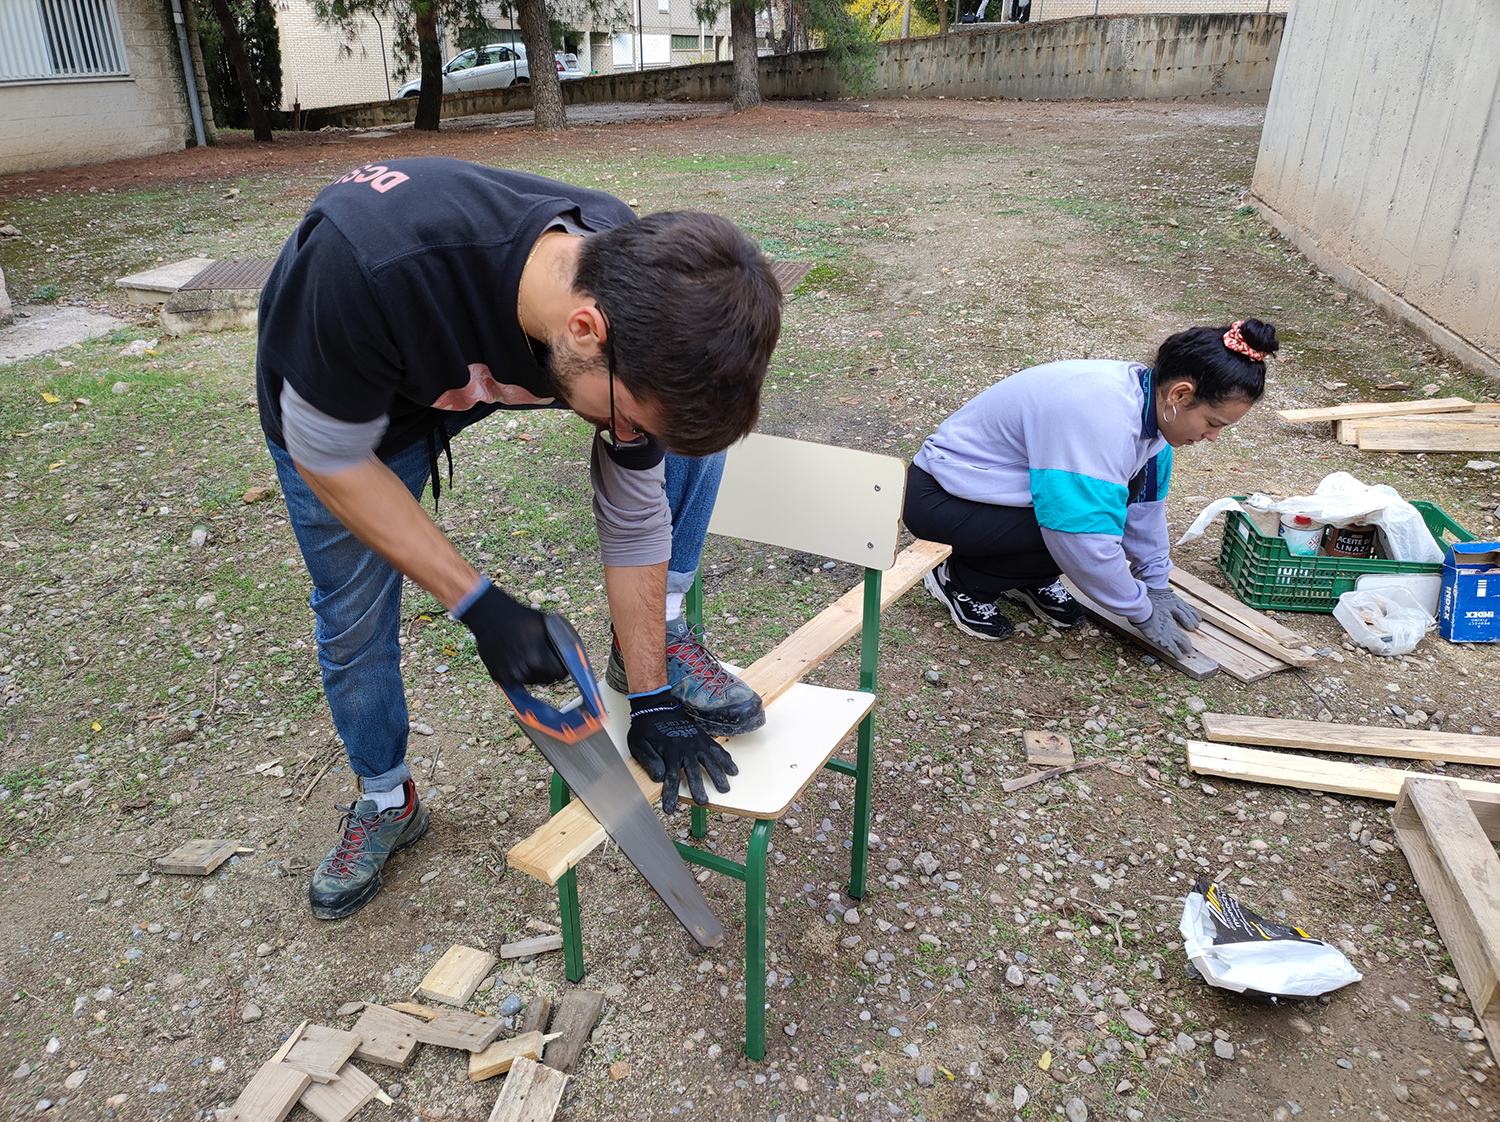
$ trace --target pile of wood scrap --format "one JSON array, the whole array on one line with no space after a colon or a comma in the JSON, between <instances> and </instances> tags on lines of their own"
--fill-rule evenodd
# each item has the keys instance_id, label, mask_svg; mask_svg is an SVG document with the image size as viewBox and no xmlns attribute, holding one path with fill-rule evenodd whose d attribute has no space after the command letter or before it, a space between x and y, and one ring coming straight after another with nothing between
<instances>
[{"instance_id":1,"label":"pile of wood scrap","mask_svg":"<svg viewBox=\"0 0 1500 1122\"><path fill-rule=\"evenodd\" d=\"M392 1101L353 1060L406 1070L423 1044L467 1052L468 1081L477 1082L510 1073L490 1116L491 1122L546 1122L558 1107L571 1069L585 1046L606 1003L602 993L571 989L559 1003L550 1035L546 1030L552 1004L543 998L530 1003L517 1036L501 1039L511 1020L458 1009L473 997L497 959L487 951L455 945L444 955L412 993L442 1006L400 1001L388 1005L354 1002L339 1011L360 1013L350 1032L302 1023L245 1087L228 1117L234 1122L281 1122L299 1101L323 1122L346 1122L372 1099Z\"/></svg>"},{"instance_id":2,"label":"pile of wood scrap","mask_svg":"<svg viewBox=\"0 0 1500 1122\"><path fill-rule=\"evenodd\" d=\"M1305 668L1315 664L1316 656L1304 637L1183 570L1174 567L1168 580L1178 595L1204 617L1199 629L1188 634L1196 650L1186 658L1170 654L1147 639L1134 625L1094 603L1065 577L1063 582L1087 612L1106 627L1149 651L1153 656L1197 680L1209 678L1221 671L1247 684L1292 667Z\"/></svg>"},{"instance_id":3,"label":"pile of wood scrap","mask_svg":"<svg viewBox=\"0 0 1500 1122\"><path fill-rule=\"evenodd\" d=\"M1477 404L1458 397L1393 403L1351 403L1331 407L1282 410L1276 416L1291 423L1330 422L1335 441L1369 451L1455 453L1500 452L1500 404Z\"/></svg>"}]
</instances>

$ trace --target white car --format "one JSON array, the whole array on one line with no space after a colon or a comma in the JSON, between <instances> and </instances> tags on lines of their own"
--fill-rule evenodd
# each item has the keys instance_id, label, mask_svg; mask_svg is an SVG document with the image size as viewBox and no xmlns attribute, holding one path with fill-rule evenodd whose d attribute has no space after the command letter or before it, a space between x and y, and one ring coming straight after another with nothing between
<instances>
[{"instance_id":1,"label":"white car","mask_svg":"<svg viewBox=\"0 0 1500 1122\"><path fill-rule=\"evenodd\" d=\"M525 46L521 44L493 44L463 51L445 65L442 73L444 94L506 88L529 84L530 78ZM555 51L554 62L560 80L586 77L580 67L576 54ZM401 86L397 93L398 98L413 98L419 95L422 81L418 78Z\"/></svg>"}]
</instances>

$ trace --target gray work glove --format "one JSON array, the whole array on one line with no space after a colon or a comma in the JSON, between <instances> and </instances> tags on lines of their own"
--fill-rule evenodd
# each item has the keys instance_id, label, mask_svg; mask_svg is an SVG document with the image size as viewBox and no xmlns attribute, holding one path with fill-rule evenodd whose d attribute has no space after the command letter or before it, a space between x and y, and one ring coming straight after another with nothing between
<instances>
[{"instance_id":1,"label":"gray work glove","mask_svg":"<svg viewBox=\"0 0 1500 1122\"><path fill-rule=\"evenodd\" d=\"M1179 625L1166 605L1154 602L1152 614L1147 620L1135 625L1144 637L1167 653L1180 657L1185 657L1193 653L1194 648L1187 634Z\"/></svg>"},{"instance_id":2,"label":"gray work glove","mask_svg":"<svg viewBox=\"0 0 1500 1122\"><path fill-rule=\"evenodd\" d=\"M1169 587L1157 588L1148 587L1146 591L1153 608L1153 614L1164 611L1180 626L1189 630L1197 630L1202 621L1202 616L1196 609L1182 599Z\"/></svg>"}]
</instances>

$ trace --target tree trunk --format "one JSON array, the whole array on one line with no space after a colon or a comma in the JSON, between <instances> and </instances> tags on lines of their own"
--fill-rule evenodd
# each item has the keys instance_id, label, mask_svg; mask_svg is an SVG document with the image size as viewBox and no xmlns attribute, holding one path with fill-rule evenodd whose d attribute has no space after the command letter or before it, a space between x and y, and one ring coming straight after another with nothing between
<instances>
[{"instance_id":1,"label":"tree trunk","mask_svg":"<svg viewBox=\"0 0 1500 1122\"><path fill-rule=\"evenodd\" d=\"M213 0L213 8L222 32L225 47L237 77L255 139L259 142L268 143L273 141L272 130L260 99L258 87L252 73L235 17L229 7L227 0Z\"/></svg>"},{"instance_id":2,"label":"tree trunk","mask_svg":"<svg viewBox=\"0 0 1500 1122\"><path fill-rule=\"evenodd\" d=\"M539 131L560 131L568 128L549 30L549 15L546 0L519 0L518 9L519 21L526 49L535 126Z\"/></svg>"},{"instance_id":3,"label":"tree trunk","mask_svg":"<svg viewBox=\"0 0 1500 1122\"><path fill-rule=\"evenodd\" d=\"M734 111L744 111L758 106L761 102L758 72L758 57L755 28L756 0L730 0L731 46L733 58Z\"/></svg>"},{"instance_id":4,"label":"tree trunk","mask_svg":"<svg viewBox=\"0 0 1500 1122\"><path fill-rule=\"evenodd\" d=\"M901 38L905 39L911 37L911 0L905 0L902 11L901 26Z\"/></svg>"},{"instance_id":5,"label":"tree trunk","mask_svg":"<svg viewBox=\"0 0 1500 1122\"><path fill-rule=\"evenodd\" d=\"M416 130L439 131L443 86L442 63L437 34L437 5L429 0L415 5L415 24L418 40L421 80L414 126Z\"/></svg>"},{"instance_id":6,"label":"tree trunk","mask_svg":"<svg viewBox=\"0 0 1500 1122\"><path fill-rule=\"evenodd\" d=\"M937 5L939 20L939 31L940 35L946 35L949 30L949 23L948 4L947 0L937 0Z\"/></svg>"}]
</instances>

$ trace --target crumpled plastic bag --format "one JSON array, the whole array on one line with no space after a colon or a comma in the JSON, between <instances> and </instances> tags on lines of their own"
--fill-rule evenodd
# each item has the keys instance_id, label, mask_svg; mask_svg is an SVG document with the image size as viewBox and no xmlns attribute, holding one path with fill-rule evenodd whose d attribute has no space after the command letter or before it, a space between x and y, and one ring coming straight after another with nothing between
<instances>
[{"instance_id":1,"label":"crumpled plastic bag","mask_svg":"<svg viewBox=\"0 0 1500 1122\"><path fill-rule=\"evenodd\" d=\"M1409 589L1398 587L1350 591L1342 594L1332 613L1352 640L1376 655L1392 657L1410 653L1436 622Z\"/></svg>"},{"instance_id":2,"label":"crumpled plastic bag","mask_svg":"<svg viewBox=\"0 0 1500 1122\"><path fill-rule=\"evenodd\" d=\"M1252 506L1282 514L1304 514L1316 521L1341 527L1360 521L1376 525L1382 534L1386 560L1441 564L1446 553L1428 529L1421 513L1388 485L1366 486L1347 472L1335 472L1324 478L1311 496L1295 496L1274 503L1264 501L1264 496L1252 496ZM1235 499L1225 498L1217 500L1204 509L1178 541L1178 546L1200 537L1208 525L1227 510L1245 510Z\"/></svg>"},{"instance_id":3,"label":"crumpled plastic bag","mask_svg":"<svg viewBox=\"0 0 1500 1122\"><path fill-rule=\"evenodd\" d=\"M1199 879L1186 899L1180 929L1188 958L1210 984L1236 992L1280 997L1313 998L1361 980L1362 976L1340 950L1296 927L1270 922L1247 908L1217 884Z\"/></svg>"}]
</instances>

